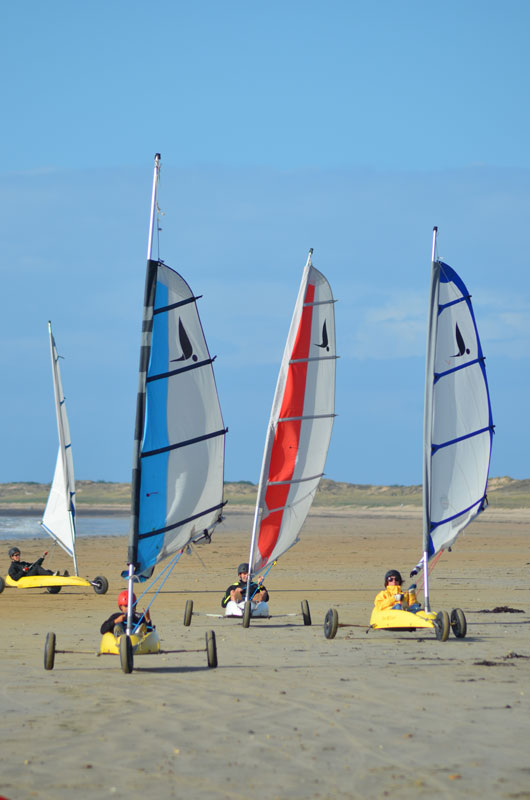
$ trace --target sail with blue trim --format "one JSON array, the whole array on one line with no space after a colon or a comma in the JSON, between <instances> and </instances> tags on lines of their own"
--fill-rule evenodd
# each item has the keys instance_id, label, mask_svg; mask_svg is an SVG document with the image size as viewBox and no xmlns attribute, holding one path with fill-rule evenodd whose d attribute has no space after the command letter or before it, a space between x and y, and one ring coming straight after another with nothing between
<instances>
[{"instance_id":1,"label":"sail with blue trim","mask_svg":"<svg viewBox=\"0 0 530 800\"><path fill-rule=\"evenodd\" d=\"M184 279L162 261L149 259L147 264L132 481L132 516L128 560L137 576L147 577L159 562L202 537L208 538L222 517L223 497L225 429L218 398L212 363L197 310L196 298Z\"/></svg>"},{"instance_id":2,"label":"sail with blue trim","mask_svg":"<svg viewBox=\"0 0 530 800\"><path fill-rule=\"evenodd\" d=\"M423 549L428 558L452 546L459 534L487 505L486 495L494 429L484 356L468 289L455 270L442 261L433 260L432 267L429 320L427 342L424 435L423 508L424 512Z\"/></svg>"},{"instance_id":3,"label":"sail with blue trim","mask_svg":"<svg viewBox=\"0 0 530 800\"><path fill-rule=\"evenodd\" d=\"M75 484L73 460L69 426L59 366L59 358L54 337L52 332L51 321L48 326L54 393L59 445L55 471L41 525L52 538L74 559L75 570L77 575L77 566L75 552L76 529L75 524Z\"/></svg>"}]
</instances>

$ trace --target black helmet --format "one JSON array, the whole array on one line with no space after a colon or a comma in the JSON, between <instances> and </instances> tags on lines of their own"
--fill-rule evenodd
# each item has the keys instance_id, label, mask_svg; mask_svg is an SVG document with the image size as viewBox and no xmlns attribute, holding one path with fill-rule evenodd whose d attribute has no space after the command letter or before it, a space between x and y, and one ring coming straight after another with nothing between
<instances>
[{"instance_id":1,"label":"black helmet","mask_svg":"<svg viewBox=\"0 0 530 800\"><path fill-rule=\"evenodd\" d=\"M247 563L241 563L238 567L238 575L244 573L248 573L249 571L249 564Z\"/></svg>"},{"instance_id":2,"label":"black helmet","mask_svg":"<svg viewBox=\"0 0 530 800\"><path fill-rule=\"evenodd\" d=\"M8 553L9 557L11 557L16 554L18 554L20 555L21 550L17 547L13 547L9 549Z\"/></svg>"},{"instance_id":3,"label":"black helmet","mask_svg":"<svg viewBox=\"0 0 530 800\"><path fill-rule=\"evenodd\" d=\"M396 570L393 569L388 571L385 575L384 582L385 588L387 584L390 577L395 577L397 581L401 586L402 582L402 578L400 573Z\"/></svg>"}]
</instances>

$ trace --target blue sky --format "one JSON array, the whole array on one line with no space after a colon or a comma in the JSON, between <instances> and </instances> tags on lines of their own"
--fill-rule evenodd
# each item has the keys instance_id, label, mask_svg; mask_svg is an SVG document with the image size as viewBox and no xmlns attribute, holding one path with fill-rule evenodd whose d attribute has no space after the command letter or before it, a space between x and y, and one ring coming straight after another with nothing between
<instances>
[{"instance_id":1,"label":"blue sky","mask_svg":"<svg viewBox=\"0 0 530 800\"><path fill-rule=\"evenodd\" d=\"M78 478L129 481L153 153L162 152L160 204L164 212L160 255L203 296L198 306L214 363L223 413L228 426L226 478L257 481L276 376L307 251L314 247L314 264L326 274L337 298L337 417L326 469L329 478L358 483L420 483L425 337L432 227L439 225L439 254L459 272L470 289L487 363L496 433L490 474L526 478L530 436L526 419L530 369L530 277L527 236L530 203L529 4L525 1L446 3L338 0L143 2L42 3L31 0L2 9L3 46L0 54L3 112L0 154L0 225L3 313L0 317L3 427L0 480L52 480L57 445L46 324L51 318L61 361Z\"/></svg>"}]
</instances>

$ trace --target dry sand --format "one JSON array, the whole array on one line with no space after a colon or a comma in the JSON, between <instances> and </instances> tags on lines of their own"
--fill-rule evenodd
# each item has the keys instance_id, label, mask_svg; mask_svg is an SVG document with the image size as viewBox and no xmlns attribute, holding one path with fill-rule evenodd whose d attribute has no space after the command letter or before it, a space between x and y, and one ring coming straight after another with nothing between
<instances>
[{"instance_id":1,"label":"dry sand","mask_svg":"<svg viewBox=\"0 0 530 800\"><path fill-rule=\"evenodd\" d=\"M530 616L528 512L488 512L462 535L452 553L443 555L432 576L431 595L434 610L463 607L468 619L468 637L440 643L430 634L366 631L372 604L386 568L396 567L406 572L418 557L421 523L419 513L405 508L395 512L320 512L311 514L299 542L270 573L271 611L273 619L253 622L246 631L238 621L206 616L220 612L220 598L248 551L250 514L231 512L211 544L183 557L151 609L164 647L177 653L137 657L132 675L122 673L117 656L96 657L100 624L114 609L127 547L123 538L80 539L78 553L81 575L105 574L111 583L107 596L65 588L59 595L6 589L2 595L1 717L2 767L0 794L13 800L81 797L223 799L381 798L397 795L409 798L530 798ZM55 631L58 649L75 650L74 654L57 654L53 672L42 669L45 632ZM337 608L341 626L334 641L325 639L321 622L330 606ZM216 631L219 667L208 670L204 648L205 632ZM182 625L185 600L193 598L195 613L190 628ZM304 626L299 611L301 600L308 599L314 625ZM23 557L39 556L43 540L25 543ZM479 613L498 606L522 609L525 613ZM60 555L56 567L71 566Z\"/></svg>"}]
</instances>

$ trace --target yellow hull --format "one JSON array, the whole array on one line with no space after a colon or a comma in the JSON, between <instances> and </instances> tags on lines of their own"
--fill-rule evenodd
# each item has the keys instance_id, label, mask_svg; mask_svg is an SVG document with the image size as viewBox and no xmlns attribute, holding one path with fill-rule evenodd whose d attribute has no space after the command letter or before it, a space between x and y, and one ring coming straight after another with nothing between
<instances>
[{"instance_id":1,"label":"yellow hull","mask_svg":"<svg viewBox=\"0 0 530 800\"><path fill-rule=\"evenodd\" d=\"M132 634L130 637L134 655L156 654L160 652L160 640L156 629L143 634ZM119 655L119 642L121 637L116 637L110 632L102 635L99 654L108 654Z\"/></svg>"},{"instance_id":2,"label":"yellow hull","mask_svg":"<svg viewBox=\"0 0 530 800\"><path fill-rule=\"evenodd\" d=\"M434 629L433 621L437 615L433 612L418 611L416 614L403 610L388 609L381 611L374 608L371 615L370 622L371 629L388 629L413 631L417 629L423 628Z\"/></svg>"},{"instance_id":3,"label":"yellow hull","mask_svg":"<svg viewBox=\"0 0 530 800\"><path fill-rule=\"evenodd\" d=\"M40 588L45 588L57 586L61 587L68 586L91 587L92 585L89 581L83 578L75 576L66 577L62 576L50 576L46 575L38 576L28 576L20 578L18 581L14 581L8 574L4 579L6 587L23 589Z\"/></svg>"}]
</instances>

